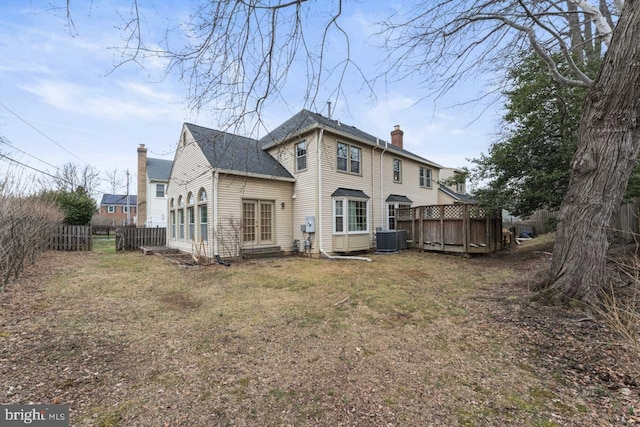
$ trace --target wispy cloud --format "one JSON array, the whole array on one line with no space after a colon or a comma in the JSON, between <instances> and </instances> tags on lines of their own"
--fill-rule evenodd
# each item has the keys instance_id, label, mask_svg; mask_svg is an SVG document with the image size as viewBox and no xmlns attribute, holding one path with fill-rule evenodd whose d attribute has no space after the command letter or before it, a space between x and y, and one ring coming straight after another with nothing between
<instances>
[{"instance_id":1,"label":"wispy cloud","mask_svg":"<svg viewBox=\"0 0 640 427\"><path fill-rule=\"evenodd\" d=\"M56 81L40 80L33 84L18 86L23 90L39 97L50 106L66 111L99 117L105 119L128 120L132 119L145 120L153 120L166 119L181 120L183 116L179 106L171 103L172 96L155 91L143 85L128 82L123 85L130 90L115 93L63 81Z\"/></svg>"}]
</instances>

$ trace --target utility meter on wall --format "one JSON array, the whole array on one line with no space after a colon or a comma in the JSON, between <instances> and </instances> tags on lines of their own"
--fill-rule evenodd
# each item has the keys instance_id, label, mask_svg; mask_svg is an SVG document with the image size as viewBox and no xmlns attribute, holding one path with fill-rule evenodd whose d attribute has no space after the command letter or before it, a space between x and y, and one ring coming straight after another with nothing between
<instances>
[{"instance_id":1,"label":"utility meter on wall","mask_svg":"<svg viewBox=\"0 0 640 427\"><path fill-rule=\"evenodd\" d=\"M306 232L309 233L315 233L315 216L307 216L305 220L305 224Z\"/></svg>"}]
</instances>

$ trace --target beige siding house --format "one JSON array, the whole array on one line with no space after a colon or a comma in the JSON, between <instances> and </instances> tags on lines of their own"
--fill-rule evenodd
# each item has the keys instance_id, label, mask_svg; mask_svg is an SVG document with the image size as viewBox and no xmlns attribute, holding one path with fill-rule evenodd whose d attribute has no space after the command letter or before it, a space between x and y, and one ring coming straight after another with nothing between
<instances>
[{"instance_id":1,"label":"beige siding house","mask_svg":"<svg viewBox=\"0 0 640 427\"><path fill-rule=\"evenodd\" d=\"M464 172L463 171L455 168L442 168L440 172L440 182L438 190L438 204L476 204L479 202L466 193L466 183L462 181L453 183L445 182L460 175Z\"/></svg>"},{"instance_id":2,"label":"beige siding house","mask_svg":"<svg viewBox=\"0 0 640 427\"><path fill-rule=\"evenodd\" d=\"M395 228L395 210L400 207L439 203L439 180L442 166L403 149L403 133L397 125L391 133L391 142L383 141L354 127L303 109L259 141L190 124L183 125L180 142L175 156L167 190L169 227L168 246L188 252L205 252L207 257L231 258L246 254L274 251L291 252L296 247L301 251L309 241L311 254L348 253L375 248L375 231Z\"/></svg>"}]
</instances>

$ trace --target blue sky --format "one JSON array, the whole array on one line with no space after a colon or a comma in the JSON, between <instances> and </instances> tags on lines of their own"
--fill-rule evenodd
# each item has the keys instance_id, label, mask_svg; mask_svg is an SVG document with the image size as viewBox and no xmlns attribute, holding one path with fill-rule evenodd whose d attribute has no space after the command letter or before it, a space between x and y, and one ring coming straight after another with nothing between
<instances>
[{"instance_id":1,"label":"blue sky","mask_svg":"<svg viewBox=\"0 0 640 427\"><path fill-rule=\"evenodd\" d=\"M0 106L0 134L14 146L56 166L66 162L87 163L102 171L109 169L136 171L136 147L143 142L149 149L149 156L172 158L183 121L217 128L217 116L206 108L196 113L188 109L188 87L175 75L164 76L165 61L155 58L144 62L144 69L131 63L114 68L121 60L117 48L123 45L121 26L124 18L130 11L130 2L117 0L98 2L72 2L76 35L71 35L63 12L50 11L50 2L8 0L0 8L0 102L71 152L72 156ZM405 133L405 148L443 165L457 167L468 165L466 159L487 151L499 121L497 104L481 115L484 105L454 106L472 98L484 88L479 84L468 83L438 100L424 99L427 90L410 81L374 85L376 100L361 88L363 82L351 68L343 83L344 96L334 103L333 117L387 140L394 125L399 124ZM377 50L372 28L374 23L400 6L387 2L347 2L341 23L349 34L354 61L368 74L374 75L380 64L381 53ZM143 36L150 45L161 39L164 30L189 18L190 2L156 2L143 5ZM301 78L292 70L283 91L288 101L272 100L262 117L269 126L276 126L303 107ZM53 168L6 146L0 146L0 152L37 168L54 172ZM339 35L331 34L328 55L341 55L343 47ZM330 80L320 89L319 100L321 107L335 89Z\"/></svg>"}]
</instances>

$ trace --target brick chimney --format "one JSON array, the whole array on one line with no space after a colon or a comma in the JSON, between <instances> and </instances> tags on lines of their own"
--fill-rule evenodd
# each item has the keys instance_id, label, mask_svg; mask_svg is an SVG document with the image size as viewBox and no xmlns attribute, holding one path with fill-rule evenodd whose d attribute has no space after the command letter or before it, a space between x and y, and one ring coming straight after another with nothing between
<instances>
[{"instance_id":1,"label":"brick chimney","mask_svg":"<svg viewBox=\"0 0 640 427\"><path fill-rule=\"evenodd\" d=\"M404 132L400 129L400 125L395 125L393 131L391 131L391 141L392 145L396 146L402 149L403 147L403 138Z\"/></svg>"},{"instance_id":2,"label":"brick chimney","mask_svg":"<svg viewBox=\"0 0 640 427\"><path fill-rule=\"evenodd\" d=\"M137 226L141 228L145 226L147 215L146 207L147 209L147 165L146 167L147 159L147 150L144 144L141 144L137 150L138 154L138 161L137 174L138 178L137 187Z\"/></svg>"}]
</instances>

